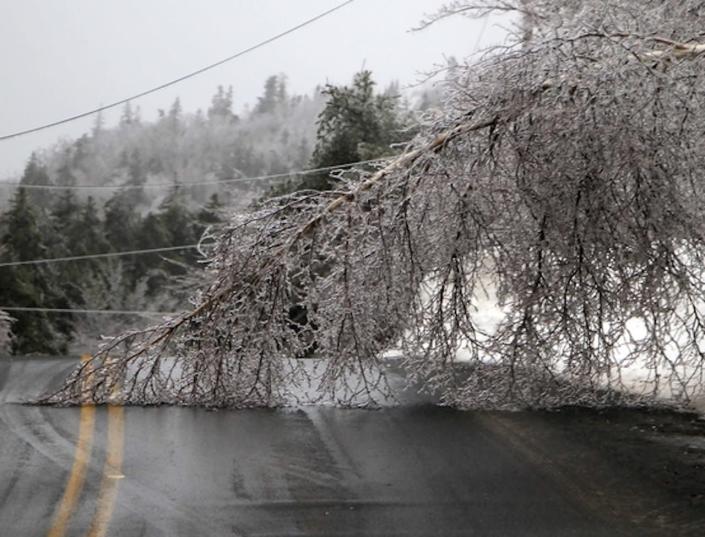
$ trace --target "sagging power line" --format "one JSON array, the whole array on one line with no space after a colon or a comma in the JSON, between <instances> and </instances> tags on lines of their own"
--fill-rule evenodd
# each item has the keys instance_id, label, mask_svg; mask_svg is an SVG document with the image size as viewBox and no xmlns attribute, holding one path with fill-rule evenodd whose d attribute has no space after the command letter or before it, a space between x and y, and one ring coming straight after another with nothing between
<instances>
[{"instance_id":1,"label":"sagging power line","mask_svg":"<svg viewBox=\"0 0 705 537\"><path fill-rule=\"evenodd\" d=\"M181 183L161 183L138 185L59 185L29 184L0 182L0 187L39 190L107 190L160 189L177 187L182 188L233 183L268 180L304 176L329 171L344 170L356 166L388 161L388 157L357 161L338 165L330 166L265 175L217 180L209 180Z\"/></svg>"},{"instance_id":2,"label":"sagging power line","mask_svg":"<svg viewBox=\"0 0 705 537\"><path fill-rule=\"evenodd\" d=\"M341 9L356 0L347 0L330 9L306 20L288 29L216 62L154 87L111 103L72 116L24 130L1 136L0 141L6 140L47 129L86 117L120 106L129 102L162 90L213 69L265 46L307 26Z\"/></svg>"},{"instance_id":3,"label":"sagging power line","mask_svg":"<svg viewBox=\"0 0 705 537\"><path fill-rule=\"evenodd\" d=\"M0 268L27 265L45 264L57 262L64 262L80 260L96 259L105 258L147 254L174 251L179 251L189 249L195 249L199 247L199 244L184 245L158 248L113 252L72 256L68 256L55 258L45 258L39 259L4 262L0 263Z\"/></svg>"},{"instance_id":4,"label":"sagging power line","mask_svg":"<svg viewBox=\"0 0 705 537\"><path fill-rule=\"evenodd\" d=\"M139 310L114 310L92 309L51 308L37 307L3 306L0 306L0 311L13 312L57 313L97 314L114 315L167 316L173 316L180 314L177 312L170 312Z\"/></svg>"}]
</instances>

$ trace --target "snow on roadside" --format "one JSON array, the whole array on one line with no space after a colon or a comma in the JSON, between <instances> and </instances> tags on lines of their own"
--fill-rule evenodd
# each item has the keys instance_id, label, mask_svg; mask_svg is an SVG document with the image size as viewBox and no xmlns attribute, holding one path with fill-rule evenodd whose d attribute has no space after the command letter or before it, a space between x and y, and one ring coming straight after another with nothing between
<instances>
[{"instance_id":1,"label":"snow on roadside","mask_svg":"<svg viewBox=\"0 0 705 537\"><path fill-rule=\"evenodd\" d=\"M674 381L669 383L661 381L660 376L645 364L637 361L629 364L620 364L620 372L621 384L629 392L635 394L655 394L657 398L664 400L674 398L678 399L681 395ZM496 290L489 281L484 281L482 290L477 292L473 297L472 319L478 328L487 333L492 333L505 317L505 313L499 305L496 295ZM640 319L631 319L627 324L630 336L636 340L643 338L646 334L645 324ZM697 394L690 394L690 406L697 412L705 416L705 390ZM469 362L473 355L468 343L461 343L455 354L455 361L459 363ZM625 340L615 358L616 364L622 362L628 353L629 345L625 334ZM389 359L399 358L402 354L400 349L396 348L387 351L383 356ZM680 367L679 374L681 378L687 378L690 371L686 365ZM671 352L666 356L669 360L677 362L677 352L675 348L671 348ZM430 284L423 292L424 298L431 296L434 286Z\"/></svg>"}]
</instances>

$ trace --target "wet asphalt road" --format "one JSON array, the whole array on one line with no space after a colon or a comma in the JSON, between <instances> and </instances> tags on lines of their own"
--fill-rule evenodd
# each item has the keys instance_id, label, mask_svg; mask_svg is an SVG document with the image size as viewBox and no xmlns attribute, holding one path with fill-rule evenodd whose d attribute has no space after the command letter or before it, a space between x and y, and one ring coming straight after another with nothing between
<instances>
[{"instance_id":1,"label":"wet asphalt road","mask_svg":"<svg viewBox=\"0 0 705 537\"><path fill-rule=\"evenodd\" d=\"M497 414L460 412L421 406L370 411L323 408L277 411L210 411L180 408L62 409L19 405L15 402L54 383L72 366L70 361L34 360L27 362L0 362L0 537L114 536L498 536L588 536L647 535L656 521L637 517L623 496L638 495L638 490L623 495L613 483L602 482L593 460L579 455L580 446L563 445L566 454L576 449L577 456L551 458L555 445L540 445L542 436L527 440L526 432L542 426L540 420L530 427Z\"/></svg>"}]
</instances>

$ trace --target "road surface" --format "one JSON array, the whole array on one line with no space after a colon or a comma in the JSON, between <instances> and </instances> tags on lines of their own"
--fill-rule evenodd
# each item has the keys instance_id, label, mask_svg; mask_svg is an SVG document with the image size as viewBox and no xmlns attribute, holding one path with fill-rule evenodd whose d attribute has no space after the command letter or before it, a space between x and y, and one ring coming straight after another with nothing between
<instances>
[{"instance_id":1,"label":"road surface","mask_svg":"<svg viewBox=\"0 0 705 537\"><path fill-rule=\"evenodd\" d=\"M373 411L315 408L292 410L212 411L182 408L52 408L27 406L16 403L59 382L77 360L0 361L0 533L1 537L126 536L288 536L476 536L483 537L705 535L705 500L697 493L705 472L695 464L699 452L663 473L664 461L653 454L682 449L683 443L649 444L651 415L614 416L576 411L561 414L461 412L424 405ZM685 480L673 475L691 470Z\"/></svg>"}]
</instances>

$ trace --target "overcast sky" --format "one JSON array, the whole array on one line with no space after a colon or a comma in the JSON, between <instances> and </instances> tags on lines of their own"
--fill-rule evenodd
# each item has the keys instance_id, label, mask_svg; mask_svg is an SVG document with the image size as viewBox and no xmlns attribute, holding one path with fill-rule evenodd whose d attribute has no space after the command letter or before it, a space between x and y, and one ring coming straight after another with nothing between
<instances>
[{"instance_id":1,"label":"overcast sky","mask_svg":"<svg viewBox=\"0 0 705 537\"><path fill-rule=\"evenodd\" d=\"M342 2L337 0L0 0L0 136L53 121L132 95L229 56ZM413 83L449 55L464 58L476 48L503 41L505 33L495 20L488 22L458 17L441 22L421 32L409 32L426 13L434 12L445 0L357 0L337 12L293 34L202 75L134 102L141 108L143 119L154 119L157 108L167 108L179 96L186 112L207 107L218 84L233 85L237 110L256 101L267 75L286 73L291 93L308 93L319 83L346 83L363 65L372 71L381 85L397 79L402 85ZM74 138L89 130L94 120L88 119L0 143L0 179L19 174L32 150L54 144L59 138ZM114 125L119 112L106 114L107 125Z\"/></svg>"}]
</instances>

